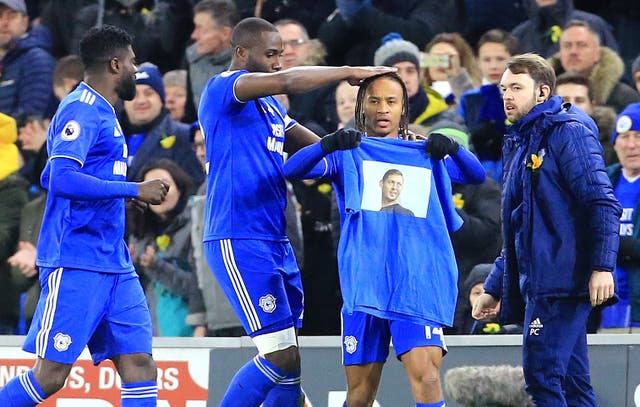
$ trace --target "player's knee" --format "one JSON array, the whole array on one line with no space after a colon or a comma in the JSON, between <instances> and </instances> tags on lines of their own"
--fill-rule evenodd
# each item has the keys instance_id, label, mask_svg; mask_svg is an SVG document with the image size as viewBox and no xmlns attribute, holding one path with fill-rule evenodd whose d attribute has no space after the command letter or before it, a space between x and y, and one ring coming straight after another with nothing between
<instances>
[{"instance_id":1,"label":"player's knee","mask_svg":"<svg viewBox=\"0 0 640 407\"><path fill-rule=\"evenodd\" d=\"M294 328L292 327L279 331L273 332L253 337L253 341L258 349L259 354L287 374L300 372L300 357L297 346L297 341Z\"/></svg>"},{"instance_id":2,"label":"player's knee","mask_svg":"<svg viewBox=\"0 0 640 407\"><path fill-rule=\"evenodd\" d=\"M120 355L113 358L116 368L124 383L133 383L147 381L153 381L157 380L157 369L156 364L151 355L144 353L139 353L133 354Z\"/></svg>"},{"instance_id":3,"label":"player's knee","mask_svg":"<svg viewBox=\"0 0 640 407\"><path fill-rule=\"evenodd\" d=\"M297 346L293 345L286 349L277 351L263 355L266 359L287 374L296 373L301 371L300 362L300 357L299 352Z\"/></svg>"},{"instance_id":4,"label":"player's knee","mask_svg":"<svg viewBox=\"0 0 640 407\"><path fill-rule=\"evenodd\" d=\"M63 387L71 369L72 365L58 363L42 359L38 359L33 369L34 378L40 387L47 396L49 396L55 393Z\"/></svg>"}]
</instances>

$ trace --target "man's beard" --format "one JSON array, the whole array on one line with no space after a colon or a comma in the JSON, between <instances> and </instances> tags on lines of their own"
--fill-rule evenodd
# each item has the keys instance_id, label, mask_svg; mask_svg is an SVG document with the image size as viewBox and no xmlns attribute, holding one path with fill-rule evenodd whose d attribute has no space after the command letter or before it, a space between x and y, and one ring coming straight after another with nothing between
<instances>
[{"instance_id":1,"label":"man's beard","mask_svg":"<svg viewBox=\"0 0 640 407\"><path fill-rule=\"evenodd\" d=\"M116 92L122 100L130 101L134 99L136 95L136 86L135 77L132 76L127 78L123 77L116 88Z\"/></svg>"}]
</instances>

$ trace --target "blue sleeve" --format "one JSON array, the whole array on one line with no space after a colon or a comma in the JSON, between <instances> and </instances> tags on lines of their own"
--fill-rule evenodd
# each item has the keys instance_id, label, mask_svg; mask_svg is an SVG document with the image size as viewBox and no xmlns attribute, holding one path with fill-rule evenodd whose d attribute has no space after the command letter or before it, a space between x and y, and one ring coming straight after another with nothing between
<instances>
[{"instance_id":1,"label":"blue sleeve","mask_svg":"<svg viewBox=\"0 0 640 407\"><path fill-rule=\"evenodd\" d=\"M457 153L445 159L445 165L452 182L463 184L479 184L483 183L486 177L486 171L474 154L462 147L460 147Z\"/></svg>"},{"instance_id":2,"label":"blue sleeve","mask_svg":"<svg viewBox=\"0 0 640 407\"><path fill-rule=\"evenodd\" d=\"M51 160L50 165L49 183L48 187L49 193L62 198L77 200L89 201L119 198L136 198L138 195L138 188L136 183L132 183L120 181L106 181L81 172L80 165L75 159L59 157Z\"/></svg>"},{"instance_id":3,"label":"blue sleeve","mask_svg":"<svg viewBox=\"0 0 640 407\"><path fill-rule=\"evenodd\" d=\"M312 179L330 176L329 166L329 162L323 149L320 142L317 142L301 149L286 160L283 170L285 177L293 179Z\"/></svg>"},{"instance_id":4,"label":"blue sleeve","mask_svg":"<svg viewBox=\"0 0 640 407\"><path fill-rule=\"evenodd\" d=\"M605 170L601 147L595 134L584 126L574 122L569 122L557 129L551 136L549 140L550 147L561 144L557 154L559 158L558 167L572 195L587 211L587 217L584 221L589 223L591 231L591 263L594 270L612 271L616 268L617 254L619 243L619 221L622 210L618 201L613 194L613 188Z\"/></svg>"},{"instance_id":5,"label":"blue sleeve","mask_svg":"<svg viewBox=\"0 0 640 407\"><path fill-rule=\"evenodd\" d=\"M58 157L67 158L72 158L83 166L88 153L98 137L100 126L100 120L98 116L98 111L90 105L79 101L75 101L70 103L58 111L56 117L50 126L47 137L48 154L50 159Z\"/></svg>"}]
</instances>

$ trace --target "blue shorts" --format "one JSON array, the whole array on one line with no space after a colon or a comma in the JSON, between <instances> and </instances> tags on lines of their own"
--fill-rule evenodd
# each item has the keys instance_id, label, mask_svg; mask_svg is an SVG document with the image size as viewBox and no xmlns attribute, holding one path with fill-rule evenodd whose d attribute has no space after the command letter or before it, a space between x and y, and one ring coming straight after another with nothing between
<instances>
[{"instance_id":1,"label":"blue shorts","mask_svg":"<svg viewBox=\"0 0 640 407\"><path fill-rule=\"evenodd\" d=\"M398 360L405 353L416 347L433 346L442 348L444 356L447 351L442 326L436 324L432 325L419 325L411 322L385 319L362 312L356 311L351 314L346 313L343 308L342 315L342 357L343 365L357 365L378 362L385 363L388 356L391 339L393 337L393 344Z\"/></svg>"},{"instance_id":2,"label":"blue shorts","mask_svg":"<svg viewBox=\"0 0 640 407\"><path fill-rule=\"evenodd\" d=\"M294 326L298 328L302 326L303 300L303 292L300 272L290 243L259 240L237 239L225 239L204 242L204 250L209 266L239 318L245 330L250 337L282 330Z\"/></svg>"},{"instance_id":3,"label":"blue shorts","mask_svg":"<svg viewBox=\"0 0 640 407\"><path fill-rule=\"evenodd\" d=\"M23 346L24 350L47 360L65 364L73 364L87 345L95 364L118 355L137 353L152 354L152 323L146 299L137 274L133 271L125 274L106 273L66 268L40 268L39 276L42 289L32 323Z\"/></svg>"}]
</instances>

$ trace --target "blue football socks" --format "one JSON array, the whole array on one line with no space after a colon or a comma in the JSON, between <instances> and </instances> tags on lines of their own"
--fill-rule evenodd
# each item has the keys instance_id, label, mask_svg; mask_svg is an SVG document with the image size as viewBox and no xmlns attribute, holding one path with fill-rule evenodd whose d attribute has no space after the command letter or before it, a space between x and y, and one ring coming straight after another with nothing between
<instances>
[{"instance_id":1,"label":"blue football socks","mask_svg":"<svg viewBox=\"0 0 640 407\"><path fill-rule=\"evenodd\" d=\"M280 382L286 378L282 371L274 365L262 357L258 355L251 360L238 371L232 380L223 398L219 407L233 407L237 406L252 407L258 407L267 397L269 392Z\"/></svg>"},{"instance_id":2,"label":"blue football socks","mask_svg":"<svg viewBox=\"0 0 640 407\"><path fill-rule=\"evenodd\" d=\"M158 387L157 382L153 381L148 382L122 383L121 396L121 407L156 407L157 403Z\"/></svg>"},{"instance_id":3,"label":"blue football socks","mask_svg":"<svg viewBox=\"0 0 640 407\"><path fill-rule=\"evenodd\" d=\"M47 396L44 393L36 381L32 371L30 370L25 373L15 377L8 382L0 391L0 406L25 407L32 407L44 401Z\"/></svg>"}]
</instances>

